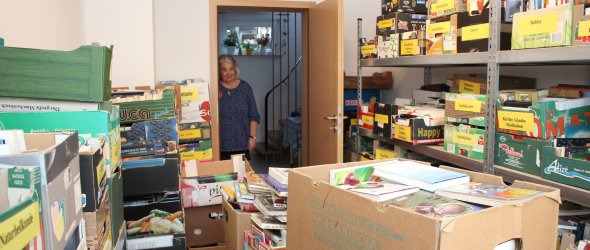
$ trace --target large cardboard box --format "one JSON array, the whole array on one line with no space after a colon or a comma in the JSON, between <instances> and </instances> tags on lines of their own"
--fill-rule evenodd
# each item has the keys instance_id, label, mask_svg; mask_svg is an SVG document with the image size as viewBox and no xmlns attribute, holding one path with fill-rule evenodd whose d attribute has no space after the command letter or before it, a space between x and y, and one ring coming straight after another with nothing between
<instances>
[{"instance_id":1,"label":"large cardboard box","mask_svg":"<svg viewBox=\"0 0 590 250\"><path fill-rule=\"evenodd\" d=\"M487 126L487 111L488 99L486 95L467 94L445 93L445 120L454 123L460 123L483 127Z\"/></svg>"},{"instance_id":2,"label":"large cardboard box","mask_svg":"<svg viewBox=\"0 0 590 250\"><path fill-rule=\"evenodd\" d=\"M427 43L426 36L426 30L417 30L415 31L410 31L404 32L399 34L400 38L399 45L399 54L402 56L409 56L424 55L426 52L426 47Z\"/></svg>"},{"instance_id":3,"label":"large cardboard box","mask_svg":"<svg viewBox=\"0 0 590 250\"><path fill-rule=\"evenodd\" d=\"M460 93L474 94L478 94L487 95L487 77L484 75L470 74L472 75L453 75L453 83L451 87L451 92ZM536 79L501 75L499 83L499 91L508 90L533 89L536 87Z\"/></svg>"},{"instance_id":4,"label":"large cardboard box","mask_svg":"<svg viewBox=\"0 0 590 250\"><path fill-rule=\"evenodd\" d=\"M501 133L496 133L495 158L494 160L495 164L501 166L535 175L540 177L542 172L541 165L541 159L543 158L542 149L545 147L552 146L551 141L541 140Z\"/></svg>"},{"instance_id":5,"label":"large cardboard box","mask_svg":"<svg viewBox=\"0 0 590 250\"><path fill-rule=\"evenodd\" d=\"M179 145L178 148L181 160L198 160L201 162L208 162L213 160L213 156L212 141L210 140L202 140L197 143L185 144Z\"/></svg>"},{"instance_id":6,"label":"large cardboard box","mask_svg":"<svg viewBox=\"0 0 590 250\"><path fill-rule=\"evenodd\" d=\"M538 48L560 46L569 46L572 42L572 15L573 5L570 3L554 7L522 12L514 14L512 37L512 44L511 48L514 50L532 48Z\"/></svg>"},{"instance_id":7,"label":"large cardboard box","mask_svg":"<svg viewBox=\"0 0 590 250\"><path fill-rule=\"evenodd\" d=\"M590 133L589 118L587 115L590 110L590 97L577 99L558 101L552 100L532 102L532 106L528 108L524 108L504 107L501 103L502 100L498 100L497 107L497 131L499 132L517 135L524 135L529 137L547 139L558 137L571 138L584 138L584 134Z\"/></svg>"},{"instance_id":8,"label":"large cardboard box","mask_svg":"<svg viewBox=\"0 0 590 250\"><path fill-rule=\"evenodd\" d=\"M470 158L480 160L484 159L486 145L485 142L485 130L472 127L468 125L462 125L457 126L446 124L444 127L444 149L446 152L464 156Z\"/></svg>"},{"instance_id":9,"label":"large cardboard box","mask_svg":"<svg viewBox=\"0 0 590 250\"><path fill-rule=\"evenodd\" d=\"M482 14L473 16L466 12L457 13L458 36L457 53L466 53L473 52L488 51L489 27L489 8L484 8ZM500 50L510 50L511 46L511 39L512 25L509 23L500 23ZM505 10L502 8L502 15L504 15Z\"/></svg>"},{"instance_id":10,"label":"large cardboard box","mask_svg":"<svg viewBox=\"0 0 590 250\"><path fill-rule=\"evenodd\" d=\"M179 163L177 158L156 158L152 159L124 162L122 170L123 178L123 197L129 197L179 191ZM138 165L127 167L127 163L139 163Z\"/></svg>"},{"instance_id":11,"label":"large cardboard box","mask_svg":"<svg viewBox=\"0 0 590 250\"><path fill-rule=\"evenodd\" d=\"M428 19L436 19L450 16L457 13L464 12L467 10L466 2L462 0L430 0L427 4L429 7L429 12Z\"/></svg>"},{"instance_id":12,"label":"large cardboard box","mask_svg":"<svg viewBox=\"0 0 590 250\"><path fill-rule=\"evenodd\" d=\"M147 93L141 98L137 98L137 100L122 100L114 99L113 102L120 106L120 124L128 124L156 119L160 119L173 118L177 116L177 109L180 106L177 102L175 95L175 91L172 89L155 90L156 95Z\"/></svg>"},{"instance_id":13,"label":"large cardboard box","mask_svg":"<svg viewBox=\"0 0 590 250\"><path fill-rule=\"evenodd\" d=\"M4 97L0 97L0 112L47 112L80 111L95 111L102 110L109 111L110 107L113 104L109 101L99 103L66 101L39 99L20 98Z\"/></svg>"},{"instance_id":14,"label":"large cardboard box","mask_svg":"<svg viewBox=\"0 0 590 250\"><path fill-rule=\"evenodd\" d=\"M393 138L412 143L413 145L424 144L432 144L442 142L444 141L444 135L443 130L444 126L440 124L430 124L429 119L431 118L428 117L424 118L419 118L405 119L401 119L397 118L394 127L394 133Z\"/></svg>"},{"instance_id":15,"label":"large cardboard box","mask_svg":"<svg viewBox=\"0 0 590 250\"><path fill-rule=\"evenodd\" d=\"M244 243L244 231L251 230L252 224L251 217L254 213L243 212L239 209L235 209L226 199L223 199L222 209L225 218L223 218L224 237L226 244L226 250L245 250Z\"/></svg>"},{"instance_id":16,"label":"large cardboard box","mask_svg":"<svg viewBox=\"0 0 590 250\"><path fill-rule=\"evenodd\" d=\"M455 250L492 249L499 244L512 239L521 239L524 249L555 249L557 237L557 221L560 199L560 190L540 185L516 180L511 186L547 192L526 202L493 207L478 212L451 218L435 219L403 209L379 204L352 192L329 185L329 170L364 164L357 163L336 164L293 169L290 174L289 210L298 212L288 214L289 223L287 249L451 249ZM501 185L505 185L500 177L456 169L452 169L469 174L472 181Z\"/></svg>"},{"instance_id":17,"label":"large cardboard box","mask_svg":"<svg viewBox=\"0 0 590 250\"><path fill-rule=\"evenodd\" d=\"M393 124L393 115L397 115L397 106L395 105L383 103L375 103L374 106L375 116L374 114L373 132L375 135L380 136L386 138L391 138L392 135L391 124Z\"/></svg>"},{"instance_id":18,"label":"large cardboard box","mask_svg":"<svg viewBox=\"0 0 590 250\"><path fill-rule=\"evenodd\" d=\"M106 142L103 150L106 157L105 164L108 169L106 173L108 178L120 165L121 161L120 152L121 152L120 143L119 108L115 105L111 105L110 112L104 111L46 112L14 113L0 113L0 124L3 124L4 129L20 129L26 132L43 132L66 131L76 130L78 133L78 140L82 143L86 143L91 138L102 138Z\"/></svg>"},{"instance_id":19,"label":"large cardboard box","mask_svg":"<svg viewBox=\"0 0 590 250\"><path fill-rule=\"evenodd\" d=\"M590 45L590 15L585 15L584 5L575 5L573 10L572 33L572 45Z\"/></svg>"},{"instance_id":20,"label":"large cardboard box","mask_svg":"<svg viewBox=\"0 0 590 250\"><path fill-rule=\"evenodd\" d=\"M0 90L0 96L17 97L39 99L45 99L68 100L90 102L102 102L111 100L110 66L112 55L112 49L102 46L83 46L71 51L61 51L6 47L0 46Z\"/></svg>"},{"instance_id":21,"label":"large cardboard box","mask_svg":"<svg viewBox=\"0 0 590 250\"><path fill-rule=\"evenodd\" d=\"M88 248L93 249L103 249L104 246L112 244L109 239L111 231L111 227L110 208L108 202L108 193L104 198L100 206L96 211L90 212L84 212L83 216L84 216L87 244Z\"/></svg>"},{"instance_id":22,"label":"large cardboard box","mask_svg":"<svg viewBox=\"0 0 590 250\"><path fill-rule=\"evenodd\" d=\"M78 137L76 132L65 132L61 133L49 133L25 134L26 147L29 151L19 154L0 156L0 164L19 166L36 166L40 167L41 201L42 222L45 248L50 249L65 249L69 241L76 234L76 229L82 220L82 196L80 182L80 171L78 149Z\"/></svg>"},{"instance_id":23,"label":"large cardboard box","mask_svg":"<svg viewBox=\"0 0 590 250\"><path fill-rule=\"evenodd\" d=\"M556 156L556 148L546 147L542 151L541 167L542 169L541 174L542 178L573 186L585 189L590 191L590 162L582 160L573 159L569 159L565 157Z\"/></svg>"},{"instance_id":24,"label":"large cardboard box","mask_svg":"<svg viewBox=\"0 0 590 250\"><path fill-rule=\"evenodd\" d=\"M223 222L225 220L221 204L216 205L197 207L184 209L186 234L186 243L188 247L195 247L206 246L219 243L223 243L225 239L224 233Z\"/></svg>"},{"instance_id":25,"label":"large cardboard box","mask_svg":"<svg viewBox=\"0 0 590 250\"><path fill-rule=\"evenodd\" d=\"M382 0L382 15L386 15L392 13L399 12L408 13L423 14L427 14L428 10L426 6L427 0L407 0L403 1L393 0Z\"/></svg>"},{"instance_id":26,"label":"large cardboard box","mask_svg":"<svg viewBox=\"0 0 590 250\"><path fill-rule=\"evenodd\" d=\"M453 54L457 54L457 40L458 32L457 19L457 15L455 14L450 16L441 18L436 20L427 20L426 27L426 55ZM449 2L453 0L449 0L445 2Z\"/></svg>"},{"instance_id":27,"label":"large cardboard box","mask_svg":"<svg viewBox=\"0 0 590 250\"><path fill-rule=\"evenodd\" d=\"M95 212L100 206L104 196L107 192L107 186L105 160L103 148L104 141L100 140L101 145L92 152L80 152L80 176L82 188L83 200L83 212Z\"/></svg>"}]
</instances>

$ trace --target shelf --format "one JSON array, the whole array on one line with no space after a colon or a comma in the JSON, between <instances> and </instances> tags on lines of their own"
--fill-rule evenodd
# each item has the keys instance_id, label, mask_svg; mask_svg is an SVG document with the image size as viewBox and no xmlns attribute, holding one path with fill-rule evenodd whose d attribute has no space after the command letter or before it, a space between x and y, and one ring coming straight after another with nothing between
<instances>
[{"instance_id":1,"label":"shelf","mask_svg":"<svg viewBox=\"0 0 590 250\"><path fill-rule=\"evenodd\" d=\"M483 161L476 160L461 156L449 153L443 151L443 147L439 145L413 145L410 143L394 139L380 137L375 135L370 131L363 128L359 128L360 135L374 139L389 144L393 145L425 155L472 171L483 172ZM525 181L553 187L560 189L562 199L571 201L585 206L590 207L590 190L583 189L559 183L543 179L539 177L500 166L495 166L494 170L494 174L502 177L505 182L511 183L515 180Z\"/></svg>"},{"instance_id":2,"label":"shelf","mask_svg":"<svg viewBox=\"0 0 590 250\"><path fill-rule=\"evenodd\" d=\"M482 67L487 65L488 55L486 52L477 52L473 53L466 53L458 54L440 55L418 56L410 56L394 58L376 59L362 59L360 64L364 67L452 67L475 66L480 66Z\"/></svg>"},{"instance_id":3,"label":"shelf","mask_svg":"<svg viewBox=\"0 0 590 250\"><path fill-rule=\"evenodd\" d=\"M558 47L550 48L530 49L518 50L502 51L498 52L498 63L505 65L590 65L590 46L569 46L567 47Z\"/></svg>"}]
</instances>

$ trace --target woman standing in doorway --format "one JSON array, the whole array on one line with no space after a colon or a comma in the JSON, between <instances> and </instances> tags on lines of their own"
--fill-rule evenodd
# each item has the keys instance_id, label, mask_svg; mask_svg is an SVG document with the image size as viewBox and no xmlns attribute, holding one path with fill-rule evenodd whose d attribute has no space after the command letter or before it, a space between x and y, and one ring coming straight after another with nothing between
<instances>
[{"instance_id":1,"label":"woman standing in doorway","mask_svg":"<svg viewBox=\"0 0 590 250\"><path fill-rule=\"evenodd\" d=\"M249 152L255 148L256 144L256 133L260 120L260 116L258 112L252 88L246 81L239 79L240 70L234 58L230 56L224 55L219 58L219 75L220 82L219 86L220 142L221 160L225 160L230 159L232 154L245 154L249 160Z\"/></svg>"}]
</instances>

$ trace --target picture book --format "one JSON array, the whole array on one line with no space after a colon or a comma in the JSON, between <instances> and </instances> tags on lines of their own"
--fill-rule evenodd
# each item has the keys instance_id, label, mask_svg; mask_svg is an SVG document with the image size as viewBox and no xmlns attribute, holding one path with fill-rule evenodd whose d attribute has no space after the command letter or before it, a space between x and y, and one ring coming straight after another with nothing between
<instances>
[{"instance_id":1,"label":"picture book","mask_svg":"<svg viewBox=\"0 0 590 250\"><path fill-rule=\"evenodd\" d=\"M358 193L363 196L376 201L379 202L388 200L403 196L419 191L417 187L381 182L368 181L357 185L342 185L338 186L339 188Z\"/></svg>"},{"instance_id":2,"label":"picture book","mask_svg":"<svg viewBox=\"0 0 590 250\"><path fill-rule=\"evenodd\" d=\"M496 206L511 202L525 200L536 196L544 192L519 188L515 188L508 186L504 186L474 182L471 182L463 184L437 190L435 193L442 196L463 201L490 206Z\"/></svg>"},{"instance_id":3,"label":"picture book","mask_svg":"<svg viewBox=\"0 0 590 250\"><path fill-rule=\"evenodd\" d=\"M253 172L247 172L246 175L246 181L249 191L254 193L261 192L268 192L270 191L270 187L266 184L260 176L260 175Z\"/></svg>"},{"instance_id":4,"label":"picture book","mask_svg":"<svg viewBox=\"0 0 590 250\"><path fill-rule=\"evenodd\" d=\"M287 225L286 224L281 222L275 218L271 217L266 217L261 214L252 214L251 219L259 228L264 229L272 229L270 230L279 229L287 229Z\"/></svg>"},{"instance_id":5,"label":"picture book","mask_svg":"<svg viewBox=\"0 0 590 250\"><path fill-rule=\"evenodd\" d=\"M335 185L354 185L363 182L369 181L373 174L374 170L373 165L362 165L364 166L359 166L330 170L330 184Z\"/></svg>"},{"instance_id":6,"label":"picture book","mask_svg":"<svg viewBox=\"0 0 590 250\"><path fill-rule=\"evenodd\" d=\"M387 201L388 205L402 208L427 216L437 218L454 217L475 212L483 209L483 207L466 203L424 191L419 191L408 195Z\"/></svg>"},{"instance_id":7,"label":"picture book","mask_svg":"<svg viewBox=\"0 0 590 250\"><path fill-rule=\"evenodd\" d=\"M375 167L374 175L382 178L388 181L391 181L402 184L419 187L421 189L432 192L438 189L452 186L460 184L468 183L470 179L468 175L419 163L410 161L398 161L397 163Z\"/></svg>"},{"instance_id":8,"label":"picture book","mask_svg":"<svg viewBox=\"0 0 590 250\"><path fill-rule=\"evenodd\" d=\"M286 185L288 184L288 175L290 168L282 168L270 167L268 171L268 175L276 180L280 183Z\"/></svg>"}]
</instances>

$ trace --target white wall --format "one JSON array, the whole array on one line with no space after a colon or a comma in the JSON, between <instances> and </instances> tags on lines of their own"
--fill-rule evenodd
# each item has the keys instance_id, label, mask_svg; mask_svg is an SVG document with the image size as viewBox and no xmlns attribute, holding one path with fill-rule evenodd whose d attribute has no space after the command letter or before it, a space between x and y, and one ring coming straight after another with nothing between
<instances>
[{"instance_id":1,"label":"white wall","mask_svg":"<svg viewBox=\"0 0 590 250\"><path fill-rule=\"evenodd\" d=\"M76 0L21 0L17 1L11 0L0 0L0 37L4 37L6 46L19 47L48 49L55 50L72 50L85 43L84 36L84 19L83 2Z\"/></svg>"},{"instance_id":2,"label":"white wall","mask_svg":"<svg viewBox=\"0 0 590 250\"><path fill-rule=\"evenodd\" d=\"M84 0L85 28L85 40L87 44L94 42L98 42L102 45L107 46L114 45L113 56L111 67L111 78L113 87L145 85L153 85L155 79L154 54L154 49L153 8L152 1L142 0L127 0L123 1L115 0Z\"/></svg>"}]
</instances>

